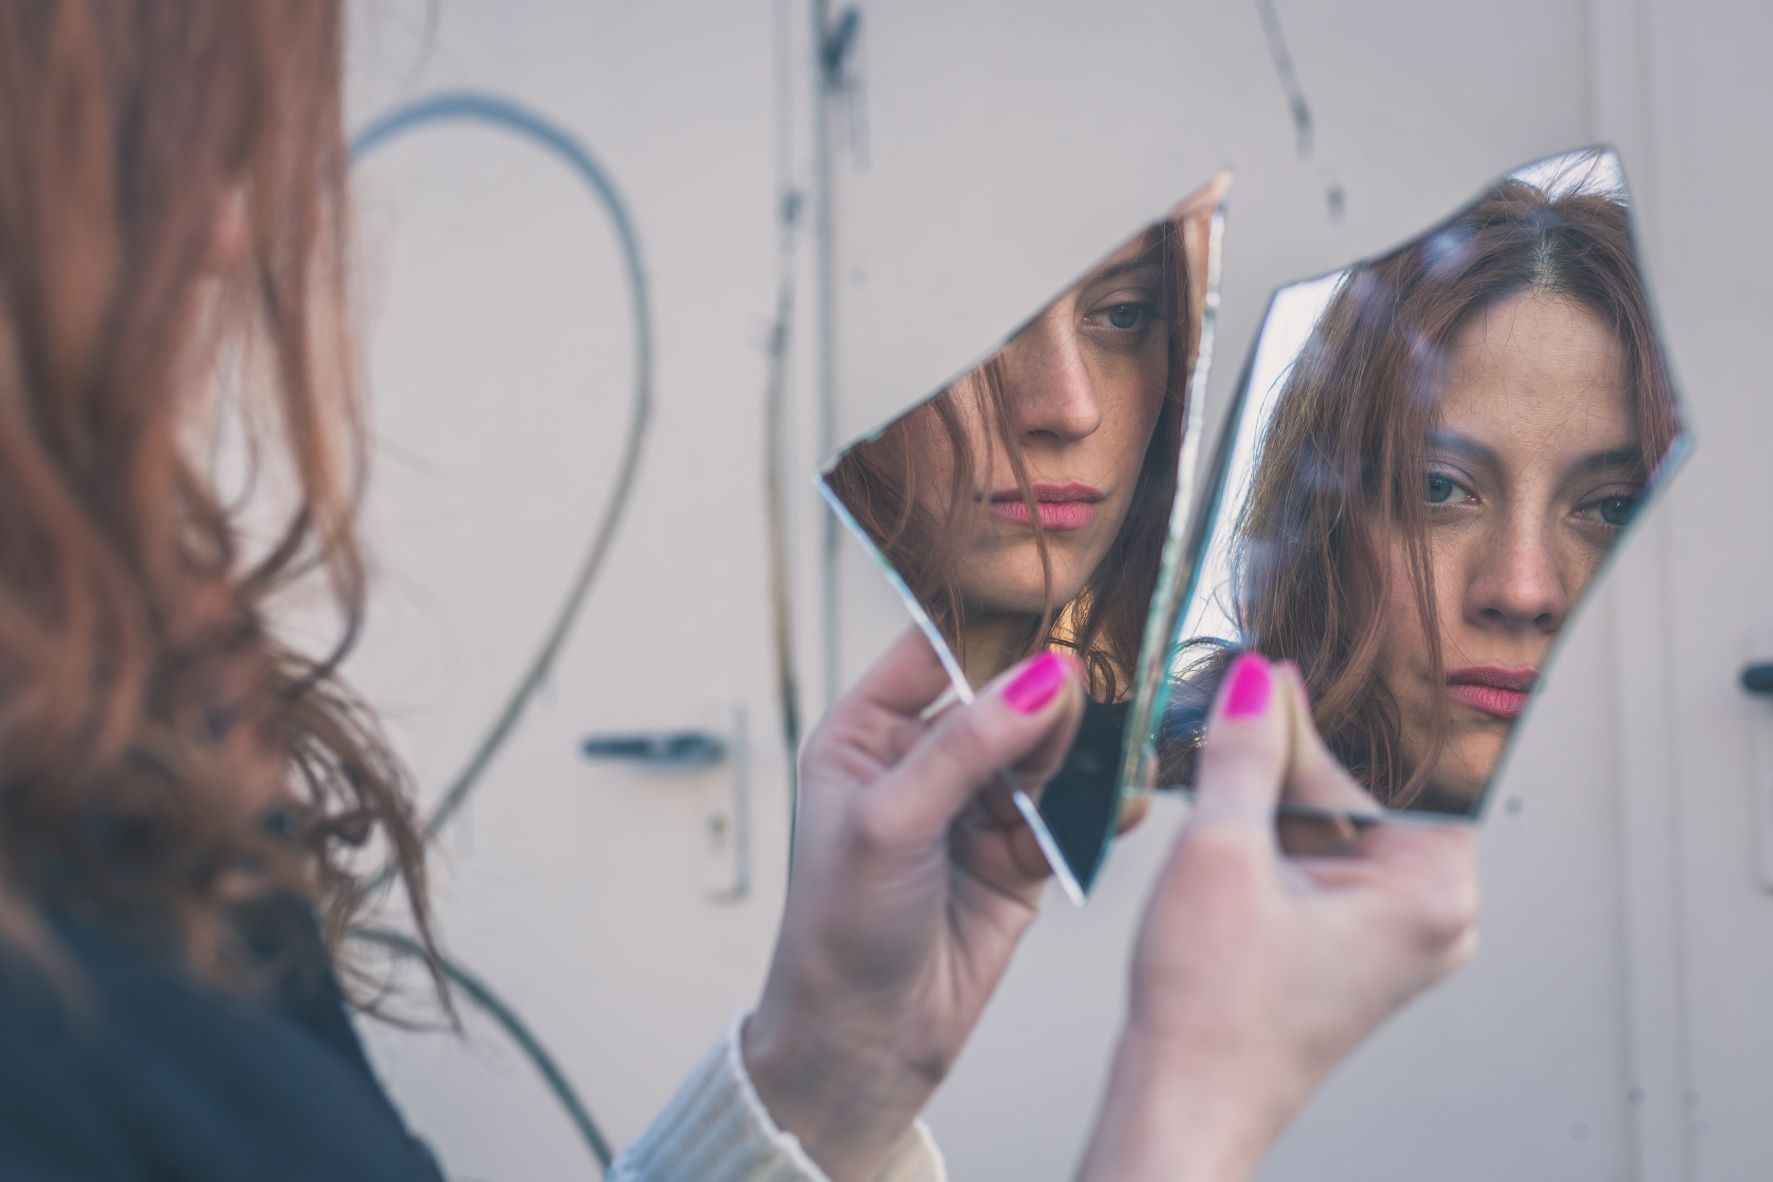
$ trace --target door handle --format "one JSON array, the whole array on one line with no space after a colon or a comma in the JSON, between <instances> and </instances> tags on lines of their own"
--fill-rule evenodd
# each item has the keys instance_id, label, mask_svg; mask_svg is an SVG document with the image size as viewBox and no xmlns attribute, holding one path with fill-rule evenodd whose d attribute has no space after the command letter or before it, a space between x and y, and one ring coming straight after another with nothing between
<instances>
[{"instance_id":1,"label":"door handle","mask_svg":"<svg viewBox=\"0 0 1773 1182\"><path fill-rule=\"evenodd\" d=\"M637 763L663 769L701 769L715 766L726 761L728 754L726 741L720 736L700 731L662 731L658 732L589 736L581 742L582 755L592 759L607 759Z\"/></svg>"},{"instance_id":2,"label":"door handle","mask_svg":"<svg viewBox=\"0 0 1773 1182\"><path fill-rule=\"evenodd\" d=\"M731 731L724 735L711 729L672 729L592 734L580 739L580 754L588 760L624 763L648 775L687 775L686 787L699 781L705 804L703 820L706 838L707 890L712 898L722 901L740 901L749 894L751 834L749 785L750 763L747 714L743 706L731 706ZM704 774L724 765L730 773L722 777Z\"/></svg>"},{"instance_id":3,"label":"door handle","mask_svg":"<svg viewBox=\"0 0 1773 1182\"><path fill-rule=\"evenodd\" d=\"M1773 894L1773 729L1758 723L1752 727L1755 754L1751 772L1754 784L1754 815L1761 886L1764 891ZM1747 694L1773 701L1773 661L1759 660L1748 663L1741 670L1738 683ZM1764 651L1769 638L1764 635L1754 638L1752 651Z\"/></svg>"}]
</instances>

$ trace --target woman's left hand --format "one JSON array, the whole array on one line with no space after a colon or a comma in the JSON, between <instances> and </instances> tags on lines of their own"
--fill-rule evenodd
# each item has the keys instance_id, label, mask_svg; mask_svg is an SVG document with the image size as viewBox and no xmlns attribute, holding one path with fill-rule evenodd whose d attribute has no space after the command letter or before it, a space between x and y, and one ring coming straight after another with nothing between
<instances>
[{"instance_id":1,"label":"woman's left hand","mask_svg":"<svg viewBox=\"0 0 1773 1182\"><path fill-rule=\"evenodd\" d=\"M744 1057L753 1082L778 1125L793 1134L832 1178L870 1178L954 1063L1036 910L1048 866L1009 797L1015 787L1037 791L1058 768L1074 734L1083 704L1080 669L1070 658L1043 653L1009 670L967 705L955 705L928 721L923 716L949 685L930 643L913 630L898 643L828 715L805 747L795 851L783 922L764 993L743 1034Z\"/></svg>"}]
</instances>

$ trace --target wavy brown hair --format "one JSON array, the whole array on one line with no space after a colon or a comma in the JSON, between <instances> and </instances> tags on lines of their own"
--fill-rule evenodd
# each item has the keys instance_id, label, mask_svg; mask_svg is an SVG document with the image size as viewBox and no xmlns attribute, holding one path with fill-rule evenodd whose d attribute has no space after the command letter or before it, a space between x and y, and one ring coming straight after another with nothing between
<instances>
[{"instance_id":1,"label":"wavy brown hair","mask_svg":"<svg viewBox=\"0 0 1773 1182\"><path fill-rule=\"evenodd\" d=\"M334 936L361 898L343 859L374 832L389 842L427 950L431 948L419 841L398 762L337 673L361 620L366 582L355 526L363 456L346 321L347 151L342 131L343 18L338 0L12 0L0 5L0 911L7 936L53 954L43 914L87 915L223 984L244 980L243 907L291 895L322 907ZM260 495L230 503L212 478L205 443L223 412L221 373L233 374ZM341 638L320 658L305 657L276 636L271 601L298 582L322 589L342 620Z\"/></svg>"},{"instance_id":2,"label":"wavy brown hair","mask_svg":"<svg viewBox=\"0 0 1773 1182\"><path fill-rule=\"evenodd\" d=\"M1178 460L1190 374L1197 351L1202 290L1189 265L1189 225L1210 215L1197 214L1154 224L1145 232L1141 255L1159 259L1168 350L1164 397L1125 519L1111 547L1076 598L1068 603L1054 603L1050 557L1022 452L1007 426L1012 420L1000 354L962 377L944 392L845 453L825 479L833 493L900 576L952 648L964 660L965 608L957 579L963 539L972 532L976 473L991 468L993 449L1003 447L1030 513L1045 584L1045 608L1026 636L1021 656L1046 646L1071 649L1085 661L1092 696L1114 702L1124 695L1138 656L1177 488ZM947 488L932 497L926 494L928 458L917 444L933 420L953 461ZM957 405L962 398L976 402L975 421L996 424L984 440L985 455L976 455Z\"/></svg>"},{"instance_id":3,"label":"wavy brown hair","mask_svg":"<svg viewBox=\"0 0 1773 1182\"><path fill-rule=\"evenodd\" d=\"M1388 538L1406 538L1414 606L1429 642L1433 676L1441 677L1442 664L1421 485L1427 437L1435 419L1451 344L1462 328L1485 310L1524 291L1573 300L1608 324L1622 345L1647 480L1678 434L1675 392L1655 334L1649 298L1637 266L1627 210L1621 198L1576 183L1557 194L1516 179L1502 182L1443 227L1390 256L1352 268L1325 310L1283 385L1234 534L1233 600L1239 636L1236 643L1198 641L1164 723L1162 783L1184 783L1191 774L1190 742L1220 677L1240 650L1298 662L1307 682L1317 724L1331 750L1385 805L1465 810L1424 796L1433 758L1413 769L1402 765L1397 704L1377 678L1377 660L1388 628L1385 549ZM1429 749L1444 741L1445 704Z\"/></svg>"}]
</instances>

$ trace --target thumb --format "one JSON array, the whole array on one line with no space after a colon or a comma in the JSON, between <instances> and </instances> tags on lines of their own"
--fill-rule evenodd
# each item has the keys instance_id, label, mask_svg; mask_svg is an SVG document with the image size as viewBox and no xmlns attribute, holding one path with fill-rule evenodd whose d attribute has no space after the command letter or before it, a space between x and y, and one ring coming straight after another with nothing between
<instances>
[{"instance_id":1,"label":"thumb","mask_svg":"<svg viewBox=\"0 0 1773 1182\"><path fill-rule=\"evenodd\" d=\"M1284 662L1278 669L1292 687L1295 707L1291 727L1291 762L1287 778L1286 797L1288 801L1331 814L1347 813L1352 820L1367 822L1381 820L1383 811L1377 800L1353 779L1329 750L1314 724L1302 675L1296 666Z\"/></svg>"},{"instance_id":2,"label":"thumb","mask_svg":"<svg viewBox=\"0 0 1773 1182\"><path fill-rule=\"evenodd\" d=\"M867 794L874 821L898 840L919 844L937 839L983 787L994 783L1005 769L1015 768L1019 787L1039 787L1057 768L1074 735L1082 711L1081 670L1074 658L1049 651L1028 659L996 679L971 703L950 708L888 775Z\"/></svg>"},{"instance_id":3,"label":"thumb","mask_svg":"<svg viewBox=\"0 0 1773 1182\"><path fill-rule=\"evenodd\" d=\"M1261 654L1244 653L1232 665L1224 679L1207 728L1196 777L1194 824L1225 822L1253 826L1271 841L1274 817L1289 756L1292 702L1290 687Z\"/></svg>"}]
</instances>

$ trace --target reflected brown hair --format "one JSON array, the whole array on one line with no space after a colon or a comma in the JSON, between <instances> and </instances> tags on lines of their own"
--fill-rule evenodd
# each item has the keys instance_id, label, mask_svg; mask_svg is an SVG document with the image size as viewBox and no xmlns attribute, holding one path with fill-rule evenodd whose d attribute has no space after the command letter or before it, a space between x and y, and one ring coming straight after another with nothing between
<instances>
[{"instance_id":1,"label":"reflected brown hair","mask_svg":"<svg viewBox=\"0 0 1773 1182\"><path fill-rule=\"evenodd\" d=\"M1649 299L1637 266L1627 211L1622 199L1575 184L1558 195L1516 179L1502 182L1452 221L1397 253L1349 271L1282 386L1236 531L1233 580L1239 644L1201 642L1166 719L1164 784L1187 781L1188 731L1203 719L1214 688L1238 650L1298 662L1308 683L1316 723L1335 755L1387 806L1465 811L1468 802L1435 801L1424 794L1434 758L1413 769L1402 765L1397 704L1378 679L1377 660L1389 626L1385 580L1387 538L1406 538L1414 605L1429 643L1433 677L1443 674L1422 490L1426 447L1453 339L1470 320L1507 298L1532 290L1574 301L1609 325L1622 347L1647 480L1678 434L1675 395L1655 334ZM1431 739L1431 753L1445 739L1445 703Z\"/></svg>"},{"instance_id":2,"label":"reflected brown hair","mask_svg":"<svg viewBox=\"0 0 1773 1182\"><path fill-rule=\"evenodd\" d=\"M421 850L399 764L337 672L361 621L366 580L354 525L363 464L345 317L347 151L340 122L344 25L338 0L25 0L0 5L0 919L10 939L54 954L41 915L86 915L222 984L243 981L242 907L290 895L323 906L334 936L361 898L342 859L373 832L390 842L424 944L431 949ZM221 413L217 373L234 374L260 494L231 504L211 477L203 439ZM270 625L270 603L281 590L312 581L342 618L341 639L316 660L283 643Z\"/></svg>"},{"instance_id":3,"label":"reflected brown hair","mask_svg":"<svg viewBox=\"0 0 1773 1182\"><path fill-rule=\"evenodd\" d=\"M933 398L846 452L825 478L830 489L895 570L964 663L965 608L958 583L963 541L972 531L981 508L973 504L978 471L990 469L995 448L1003 448L1030 513L1045 584L1044 612L1030 628L1020 656L1048 646L1071 649L1085 662L1091 695L1100 701L1118 701L1129 688L1157 579L1177 486L1177 470L1189 378L1197 351L1202 290L1189 265L1187 230L1201 214L1154 224L1145 232L1141 255L1159 260L1168 359L1164 395L1126 517L1112 545L1077 597L1068 603L1054 603L1050 557L1021 448L1007 427L1013 419L1000 353ZM936 424L951 462L948 487L934 497L926 495L929 460L917 443ZM995 425L984 437L985 455L976 455L957 405L963 398L975 403L974 420Z\"/></svg>"}]
</instances>

